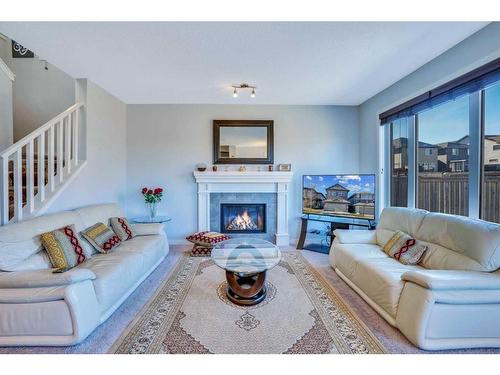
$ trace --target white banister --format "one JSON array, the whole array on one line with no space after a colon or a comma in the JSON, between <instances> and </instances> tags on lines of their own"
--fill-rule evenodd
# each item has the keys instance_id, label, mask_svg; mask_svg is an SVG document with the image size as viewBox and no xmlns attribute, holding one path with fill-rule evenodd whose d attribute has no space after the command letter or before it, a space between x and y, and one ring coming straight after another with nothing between
<instances>
[{"instance_id":1,"label":"white banister","mask_svg":"<svg viewBox=\"0 0 500 375\"><path fill-rule=\"evenodd\" d=\"M80 103L76 103L40 127L0 153L2 208L0 214L0 221L2 225L12 221L19 221L26 217L33 216L48 200L53 200L67 180L73 179L80 163L79 145L80 111L84 105Z\"/></svg>"}]
</instances>

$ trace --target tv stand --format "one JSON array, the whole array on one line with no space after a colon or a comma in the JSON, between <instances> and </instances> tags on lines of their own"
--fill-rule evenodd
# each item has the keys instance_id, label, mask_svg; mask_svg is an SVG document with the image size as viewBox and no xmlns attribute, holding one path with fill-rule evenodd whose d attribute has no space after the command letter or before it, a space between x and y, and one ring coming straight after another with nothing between
<instances>
[{"instance_id":1,"label":"tv stand","mask_svg":"<svg viewBox=\"0 0 500 375\"><path fill-rule=\"evenodd\" d=\"M308 225L309 221L322 222L330 224L327 231L327 234L329 238L329 244L330 246L335 237L334 232L337 229L350 229L351 226L364 227L372 231L376 226L376 221L368 219L348 218L332 216L328 216L308 214L301 215L301 230L299 239L297 244L296 249L301 250L305 249L304 244L308 233ZM318 250L310 249L316 251Z\"/></svg>"}]
</instances>

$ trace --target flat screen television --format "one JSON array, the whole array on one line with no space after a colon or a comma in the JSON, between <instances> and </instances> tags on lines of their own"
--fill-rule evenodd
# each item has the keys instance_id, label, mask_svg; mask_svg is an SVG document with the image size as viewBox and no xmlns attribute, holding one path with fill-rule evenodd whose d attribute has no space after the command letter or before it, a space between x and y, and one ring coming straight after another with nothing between
<instances>
[{"instance_id":1,"label":"flat screen television","mask_svg":"<svg viewBox=\"0 0 500 375\"><path fill-rule=\"evenodd\" d=\"M334 216L358 219L375 220L375 174L338 174L336 175L303 175L303 214Z\"/></svg>"}]
</instances>

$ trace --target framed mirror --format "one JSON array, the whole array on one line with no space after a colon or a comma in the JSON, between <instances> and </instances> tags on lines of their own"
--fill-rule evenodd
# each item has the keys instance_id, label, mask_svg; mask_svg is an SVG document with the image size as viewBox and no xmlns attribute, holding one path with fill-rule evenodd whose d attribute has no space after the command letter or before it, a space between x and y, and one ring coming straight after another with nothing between
<instances>
[{"instance_id":1,"label":"framed mirror","mask_svg":"<svg viewBox=\"0 0 500 375\"><path fill-rule=\"evenodd\" d=\"M274 141L273 120L213 120L213 154L214 164L273 164Z\"/></svg>"}]
</instances>

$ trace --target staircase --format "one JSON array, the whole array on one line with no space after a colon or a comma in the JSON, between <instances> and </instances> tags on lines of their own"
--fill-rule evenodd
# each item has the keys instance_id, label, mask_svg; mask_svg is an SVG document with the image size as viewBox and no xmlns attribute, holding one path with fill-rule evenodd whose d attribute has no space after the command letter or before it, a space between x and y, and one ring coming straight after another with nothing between
<instances>
[{"instance_id":1,"label":"staircase","mask_svg":"<svg viewBox=\"0 0 500 375\"><path fill-rule=\"evenodd\" d=\"M1 205L0 220L2 225L19 221L42 214L46 211L49 206L86 164L80 146L82 128L81 123L82 115L85 108L83 104L78 102L11 146L0 154L1 168Z\"/></svg>"}]
</instances>

